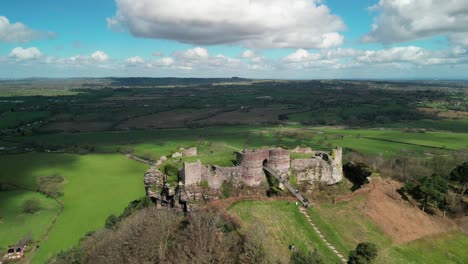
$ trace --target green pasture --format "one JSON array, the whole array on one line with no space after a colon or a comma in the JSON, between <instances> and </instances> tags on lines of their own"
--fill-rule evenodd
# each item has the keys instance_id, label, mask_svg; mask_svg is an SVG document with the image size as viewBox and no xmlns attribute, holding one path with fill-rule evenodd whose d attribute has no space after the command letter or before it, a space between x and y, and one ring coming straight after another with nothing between
<instances>
[{"instance_id":1,"label":"green pasture","mask_svg":"<svg viewBox=\"0 0 468 264\"><path fill-rule=\"evenodd\" d=\"M40 135L21 138L21 142L31 142L54 146L61 146L66 149L76 146L94 146L97 152L116 152L119 148L124 149L129 148L134 150L137 155L146 156L156 160L162 155L168 155L182 147L198 146L202 161L214 160L219 163L214 156L210 158L210 154L219 154L225 157L231 157L233 150L247 148L258 148L268 146L280 146L286 148L293 148L297 146L307 146L317 150L329 150L333 147L339 146L370 155L382 155L386 157L396 156L404 152L410 152L421 155L428 152L468 149L468 133L460 133L428 131L424 133L408 132L397 129L344 129L328 127L288 126L229 126L227 127L211 127L195 129L173 129L86 133L65 133ZM19 138L8 138L13 141Z\"/></svg>"},{"instance_id":2,"label":"green pasture","mask_svg":"<svg viewBox=\"0 0 468 264\"><path fill-rule=\"evenodd\" d=\"M0 243L0 249L2 249L2 254L4 249L10 245L13 245L23 238L30 237L37 241L44 234L52 220L56 216L60 209L60 205L56 201L52 200L37 192L21 190L9 190L7 191L0 191ZM37 199L40 203L41 210L33 214L28 214L23 212L23 203L30 199Z\"/></svg>"},{"instance_id":3,"label":"green pasture","mask_svg":"<svg viewBox=\"0 0 468 264\"><path fill-rule=\"evenodd\" d=\"M60 198L64 204L64 211L49 233L48 238L41 245L41 249L33 259L33 263L42 263L51 256L76 244L86 233L103 227L105 219L111 214L119 214L129 202L144 195L142 180L143 174L147 166L128 159L121 154L97 155L89 155L83 156L64 154L44 154L30 153L19 155L0 156L0 166L2 170L0 176L0 181L22 185L33 188L36 182L37 177L55 174L63 175L65 179L64 196ZM11 199L19 199L12 195Z\"/></svg>"}]
</instances>

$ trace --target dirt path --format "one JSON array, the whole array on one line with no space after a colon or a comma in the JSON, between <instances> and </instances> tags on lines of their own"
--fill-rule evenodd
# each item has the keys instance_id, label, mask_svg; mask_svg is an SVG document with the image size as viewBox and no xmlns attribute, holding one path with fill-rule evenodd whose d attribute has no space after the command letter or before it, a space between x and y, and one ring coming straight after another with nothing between
<instances>
[{"instance_id":1,"label":"dirt path","mask_svg":"<svg viewBox=\"0 0 468 264\"><path fill-rule=\"evenodd\" d=\"M139 157L131 154L127 154L124 156L128 157L128 158L136 161L142 163L152 166L155 164L153 161Z\"/></svg>"},{"instance_id":2,"label":"dirt path","mask_svg":"<svg viewBox=\"0 0 468 264\"><path fill-rule=\"evenodd\" d=\"M224 147L225 147L236 150L237 151L241 151L241 149L228 145L225 144Z\"/></svg>"},{"instance_id":3,"label":"dirt path","mask_svg":"<svg viewBox=\"0 0 468 264\"><path fill-rule=\"evenodd\" d=\"M341 253L337 251L337 249L327 241L321 232L318 228L312 221L310 217L307 213L307 209L300 207L300 212L305 215L308 221L312 226L315 231L319 236L322 241L326 244L328 248L330 248L343 263L346 263L347 261Z\"/></svg>"}]
</instances>

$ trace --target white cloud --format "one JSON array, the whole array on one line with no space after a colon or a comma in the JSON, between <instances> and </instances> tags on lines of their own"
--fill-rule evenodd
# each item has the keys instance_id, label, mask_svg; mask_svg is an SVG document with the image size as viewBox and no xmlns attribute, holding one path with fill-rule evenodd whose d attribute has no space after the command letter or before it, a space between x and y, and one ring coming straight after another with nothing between
<instances>
[{"instance_id":1,"label":"white cloud","mask_svg":"<svg viewBox=\"0 0 468 264\"><path fill-rule=\"evenodd\" d=\"M92 59L97 62L101 62L99 63L105 62L109 60L109 57L105 52L101 51L97 51L95 52L91 55L91 59Z\"/></svg>"},{"instance_id":2,"label":"white cloud","mask_svg":"<svg viewBox=\"0 0 468 264\"><path fill-rule=\"evenodd\" d=\"M135 57L131 57L127 59L126 58L126 63L129 64L133 65L144 64L145 62L146 61L142 58L138 56L133 56Z\"/></svg>"},{"instance_id":3,"label":"white cloud","mask_svg":"<svg viewBox=\"0 0 468 264\"><path fill-rule=\"evenodd\" d=\"M177 51L172 54L175 57L187 60L196 60L209 58L210 56L207 49L200 47L194 47L196 48L186 50L184 51Z\"/></svg>"},{"instance_id":4,"label":"white cloud","mask_svg":"<svg viewBox=\"0 0 468 264\"><path fill-rule=\"evenodd\" d=\"M419 47L411 46L406 47L396 47L388 49L381 50L375 51L366 51L361 55L355 58L357 61L370 63L403 62L422 63L428 58L432 57L429 51L426 50Z\"/></svg>"},{"instance_id":5,"label":"white cloud","mask_svg":"<svg viewBox=\"0 0 468 264\"><path fill-rule=\"evenodd\" d=\"M253 58L257 57L257 55L254 51L250 50L245 50L241 55L240 57L243 58Z\"/></svg>"},{"instance_id":6,"label":"white cloud","mask_svg":"<svg viewBox=\"0 0 468 264\"><path fill-rule=\"evenodd\" d=\"M330 9L319 0L221 0L116 0L118 10L115 16L107 19L109 27L114 28L118 25L126 27L134 35L138 37L168 39L191 44L206 45L236 43L247 47L268 48L328 48L338 46L343 43L343 36L339 33L346 28L341 18L331 13Z\"/></svg>"},{"instance_id":7,"label":"white cloud","mask_svg":"<svg viewBox=\"0 0 468 264\"><path fill-rule=\"evenodd\" d=\"M461 32L468 33L468 1L464 0L380 0L379 3L370 8L371 11L378 11L379 13L372 26L372 31L362 38L364 42L372 42L391 43L402 42L442 35L448 35L451 40L455 42L459 40L456 35ZM464 36L463 40L468 40Z\"/></svg>"},{"instance_id":8,"label":"white cloud","mask_svg":"<svg viewBox=\"0 0 468 264\"><path fill-rule=\"evenodd\" d=\"M25 25L19 22L17 22L12 24L6 16L0 16L0 42L9 42L22 43L26 43L32 40L39 39L46 37L55 37L54 33L50 32L47 33L30 29Z\"/></svg>"},{"instance_id":9,"label":"white cloud","mask_svg":"<svg viewBox=\"0 0 468 264\"><path fill-rule=\"evenodd\" d=\"M150 65L156 67L169 67L175 64L175 60L173 58L169 57L166 57L162 58L152 62Z\"/></svg>"},{"instance_id":10,"label":"white cloud","mask_svg":"<svg viewBox=\"0 0 468 264\"><path fill-rule=\"evenodd\" d=\"M36 47L24 48L20 47L16 47L9 53L8 57L11 58L21 61L26 60L39 59L42 55L41 51L37 48Z\"/></svg>"}]
</instances>

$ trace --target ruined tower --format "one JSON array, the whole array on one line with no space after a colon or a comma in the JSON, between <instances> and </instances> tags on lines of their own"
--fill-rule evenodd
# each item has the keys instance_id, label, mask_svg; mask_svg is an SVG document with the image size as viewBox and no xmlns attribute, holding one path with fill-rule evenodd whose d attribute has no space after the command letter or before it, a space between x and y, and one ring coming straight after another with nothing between
<instances>
[{"instance_id":1,"label":"ruined tower","mask_svg":"<svg viewBox=\"0 0 468 264\"><path fill-rule=\"evenodd\" d=\"M268 163L269 159L269 149L259 149L257 150L245 150L241 152L236 152L237 158L237 164L241 166L241 181L248 186L252 186L252 187L261 185L265 180L265 175L263 169L264 164Z\"/></svg>"},{"instance_id":2,"label":"ruined tower","mask_svg":"<svg viewBox=\"0 0 468 264\"><path fill-rule=\"evenodd\" d=\"M273 148L269 150L269 159L266 165L270 166L273 169L281 176L285 176L288 175L290 168L291 161L290 158L290 152L291 151L280 148Z\"/></svg>"}]
</instances>

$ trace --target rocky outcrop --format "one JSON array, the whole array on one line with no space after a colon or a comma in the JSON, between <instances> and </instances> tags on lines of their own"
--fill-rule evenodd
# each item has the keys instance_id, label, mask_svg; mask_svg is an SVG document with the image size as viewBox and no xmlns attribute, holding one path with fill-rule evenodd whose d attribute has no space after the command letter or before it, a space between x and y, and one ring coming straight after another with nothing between
<instances>
[{"instance_id":1,"label":"rocky outcrop","mask_svg":"<svg viewBox=\"0 0 468 264\"><path fill-rule=\"evenodd\" d=\"M153 167L152 167L146 171L144 177L144 184L146 193L148 197L155 199L161 199L161 192L163 188L164 176L162 172L157 169Z\"/></svg>"}]
</instances>

